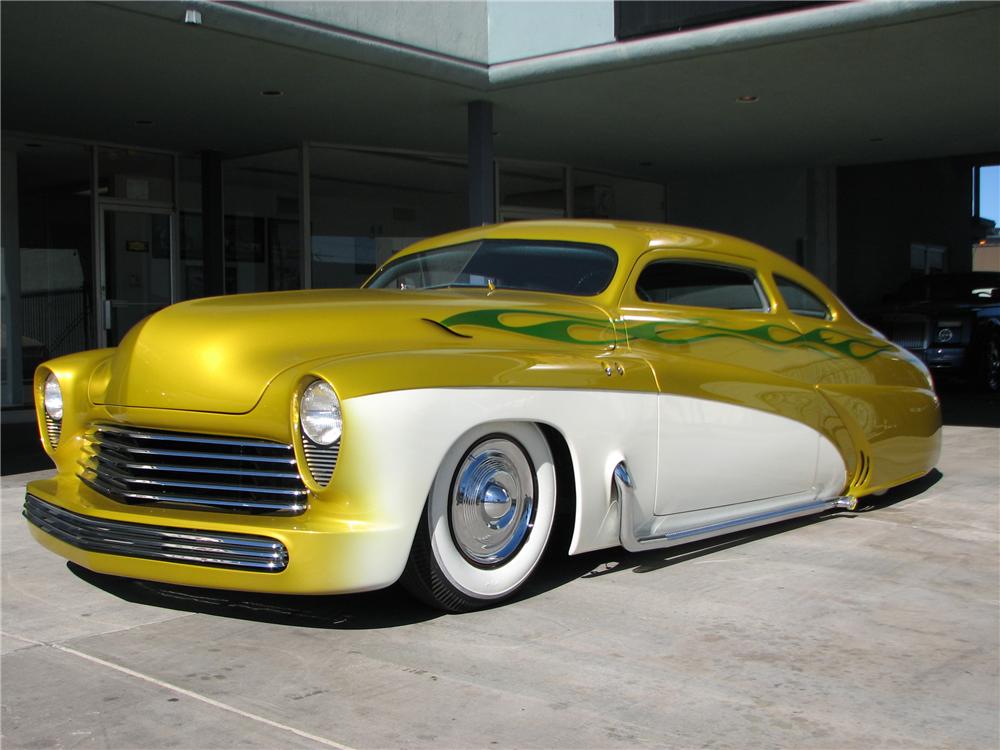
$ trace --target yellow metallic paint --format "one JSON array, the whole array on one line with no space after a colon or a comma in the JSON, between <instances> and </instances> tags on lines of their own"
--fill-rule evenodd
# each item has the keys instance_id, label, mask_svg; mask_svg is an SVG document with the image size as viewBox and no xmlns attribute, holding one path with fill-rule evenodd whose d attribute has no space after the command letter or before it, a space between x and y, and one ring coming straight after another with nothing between
<instances>
[{"instance_id":1,"label":"yellow metallic paint","mask_svg":"<svg viewBox=\"0 0 1000 750\"><path fill-rule=\"evenodd\" d=\"M620 261L608 289L592 298L486 289L421 292L385 290L288 292L195 300L170 307L133 327L119 347L65 356L43 364L35 375L36 395L50 370L58 376L67 406L58 448L46 448L58 467L56 478L30 483L29 492L71 511L101 518L273 536L287 545L291 563L283 574L249 573L83 552L32 528L35 537L54 552L97 571L190 585L247 590L310 593L357 590L391 584L371 561L410 545L412 520L388 517L381 502L368 491L367 477L385 468L383 456L362 452L353 437L352 398L412 388L498 387L670 393L750 407L797 420L817 430L837 446L848 469L845 491L864 451L874 467L864 483L849 490L860 495L906 481L931 469L939 451L939 413L930 378L920 362L854 318L823 285L796 265L751 243L714 233L641 223L555 221L514 223L462 231L416 243L399 255L482 238L518 238L600 243L616 249ZM120 423L157 429L270 439L295 444L299 467L306 467L298 432L296 399L310 379L320 377L333 384L343 405L344 426L341 453L330 486L321 488L302 470L310 492L308 509L301 516L285 517L192 511L116 503L83 486L76 477L84 435L93 422ZM756 269L771 309L754 313L652 305L636 298L633 282L647 261L663 257L734 263ZM672 344L629 338L629 331L647 322L662 323L668 339L692 324L741 331L754 324L777 325L766 340L736 334ZM777 273L810 289L831 307L829 322L790 314L773 281ZM606 323L611 340L588 324L566 328L572 340L560 341L525 334L539 314ZM880 349L865 356L846 356L829 346L797 343L801 335L858 338ZM441 322L470 311L493 311L504 328ZM36 398L40 426L44 423L40 398Z\"/></svg>"}]
</instances>

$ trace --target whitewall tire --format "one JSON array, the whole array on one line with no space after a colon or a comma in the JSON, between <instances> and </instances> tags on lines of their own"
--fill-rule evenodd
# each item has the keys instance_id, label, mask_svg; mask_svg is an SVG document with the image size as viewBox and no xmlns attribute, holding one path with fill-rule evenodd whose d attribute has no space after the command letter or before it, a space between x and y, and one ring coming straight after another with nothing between
<instances>
[{"instance_id":1,"label":"whitewall tire","mask_svg":"<svg viewBox=\"0 0 1000 750\"><path fill-rule=\"evenodd\" d=\"M420 521L402 581L410 592L433 606L454 613L496 604L510 596L526 582L542 557L553 523L556 501L556 474L552 452L540 429L529 422L483 424L469 431L447 452L437 472Z\"/></svg>"}]
</instances>

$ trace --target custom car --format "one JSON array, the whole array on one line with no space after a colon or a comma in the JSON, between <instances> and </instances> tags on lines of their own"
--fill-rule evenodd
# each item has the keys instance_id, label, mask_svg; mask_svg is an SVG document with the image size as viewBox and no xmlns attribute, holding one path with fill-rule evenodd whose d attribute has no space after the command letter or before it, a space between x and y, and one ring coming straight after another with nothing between
<instances>
[{"instance_id":1,"label":"custom car","mask_svg":"<svg viewBox=\"0 0 1000 750\"><path fill-rule=\"evenodd\" d=\"M358 290L313 290L206 298L175 304L139 322L116 347L60 357L40 365L34 382L41 439L57 467L54 477L29 483L24 512L34 537L53 552L97 572L177 584L262 592L324 594L373 590L401 581L416 596L446 611L464 611L504 601L523 585L541 560L557 515L571 522L570 555L621 545L631 552L667 547L806 515L854 507L858 499L919 477L936 465L940 443L939 404L925 364L858 320L814 277L781 256L754 244L712 232L644 223L555 220L476 228L421 241L392 257Z\"/></svg>"}]
</instances>

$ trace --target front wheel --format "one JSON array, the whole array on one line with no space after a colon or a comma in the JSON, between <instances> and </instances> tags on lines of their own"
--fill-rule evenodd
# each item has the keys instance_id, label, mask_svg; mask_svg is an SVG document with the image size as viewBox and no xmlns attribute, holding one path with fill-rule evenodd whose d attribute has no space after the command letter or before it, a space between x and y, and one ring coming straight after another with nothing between
<instances>
[{"instance_id":1,"label":"front wheel","mask_svg":"<svg viewBox=\"0 0 1000 750\"><path fill-rule=\"evenodd\" d=\"M417 597L434 607L453 612L468 611L497 603L511 596L528 578L542 557L553 522L556 500L555 466L547 441L537 427L528 423L505 423L474 428L449 450L436 474L402 579L404 586Z\"/></svg>"}]
</instances>

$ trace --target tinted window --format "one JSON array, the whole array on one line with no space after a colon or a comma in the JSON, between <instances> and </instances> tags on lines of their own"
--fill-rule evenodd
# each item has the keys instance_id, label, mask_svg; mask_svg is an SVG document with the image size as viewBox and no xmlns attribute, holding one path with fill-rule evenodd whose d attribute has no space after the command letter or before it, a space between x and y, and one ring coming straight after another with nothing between
<instances>
[{"instance_id":1,"label":"tinted window","mask_svg":"<svg viewBox=\"0 0 1000 750\"><path fill-rule=\"evenodd\" d=\"M423 252L403 257L391 262L367 285L372 288L425 289L493 286L498 289L537 291L586 296L598 294L607 287L617 266L617 254L608 247L590 244L521 240L483 240Z\"/></svg>"},{"instance_id":2,"label":"tinted window","mask_svg":"<svg viewBox=\"0 0 1000 750\"><path fill-rule=\"evenodd\" d=\"M795 314L826 319L830 319L831 315L828 307L814 294L800 285L790 280L780 276L775 276L775 281L786 306Z\"/></svg>"},{"instance_id":3,"label":"tinted window","mask_svg":"<svg viewBox=\"0 0 1000 750\"><path fill-rule=\"evenodd\" d=\"M755 275L749 270L716 264L665 260L651 262L641 273L637 283L636 293L643 300L656 303L743 310L767 310L765 300L759 289Z\"/></svg>"}]
</instances>

